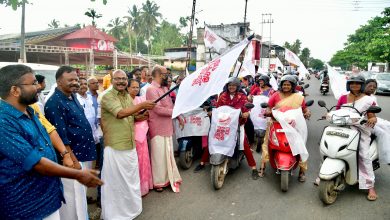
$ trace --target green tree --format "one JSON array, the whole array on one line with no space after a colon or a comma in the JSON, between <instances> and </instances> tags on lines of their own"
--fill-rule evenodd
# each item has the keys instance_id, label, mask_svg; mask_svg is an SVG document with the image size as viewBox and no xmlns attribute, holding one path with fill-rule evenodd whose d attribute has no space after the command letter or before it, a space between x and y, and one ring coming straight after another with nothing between
<instances>
[{"instance_id":1,"label":"green tree","mask_svg":"<svg viewBox=\"0 0 390 220\"><path fill-rule=\"evenodd\" d=\"M109 34L110 34L117 39L123 38L122 37L123 33L124 35L124 30L125 26L124 26L122 21L121 18L117 17L117 18L111 20L109 24L107 25L110 29L109 30Z\"/></svg>"},{"instance_id":2,"label":"green tree","mask_svg":"<svg viewBox=\"0 0 390 220\"><path fill-rule=\"evenodd\" d=\"M142 9L140 17L141 23L142 24L141 28L141 32L143 36L144 36L148 43L148 49L150 53L152 40L152 35L156 29L158 23L158 19L162 17L161 13L157 10L159 10L159 7L155 2L148 0L146 1L147 2L142 4Z\"/></svg>"},{"instance_id":3,"label":"green tree","mask_svg":"<svg viewBox=\"0 0 390 220\"><path fill-rule=\"evenodd\" d=\"M308 66L309 61L310 57L310 53L311 53L309 48L304 48L301 52L301 54L299 56L300 59L305 66Z\"/></svg>"},{"instance_id":4,"label":"green tree","mask_svg":"<svg viewBox=\"0 0 390 220\"><path fill-rule=\"evenodd\" d=\"M48 24L50 30L51 29L55 29L59 28L60 24L60 22L58 20L54 19Z\"/></svg>"},{"instance_id":5,"label":"green tree","mask_svg":"<svg viewBox=\"0 0 390 220\"><path fill-rule=\"evenodd\" d=\"M172 47L180 47L183 43L184 36L180 33L180 28L179 28L174 24L172 24L167 21L163 20L161 24L157 29L154 35L153 36L153 45L151 53L154 54L159 55L163 55L164 53L164 49Z\"/></svg>"},{"instance_id":6,"label":"green tree","mask_svg":"<svg viewBox=\"0 0 390 220\"><path fill-rule=\"evenodd\" d=\"M92 25L95 26L96 26L95 18L96 19L101 18L102 16L102 15L97 13L94 9L89 8L87 12L85 12L85 15L91 18L92 20Z\"/></svg>"},{"instance_id":7,"label":"green tree","mask_svg":"<svg viewBox=\"0 0 390 220\"><path fill-rule=\"evenodd\" d=\"M0 0L0 4L3 4L7 6L10 6L14 9L12 10L16 10L18 7L22 6L22 4L23 2L27 4L30 2L27 0ZM104 5L106 5L107 4L107 0L102 0ZM90 0L93 2L96 0Z\"/></svg>"},{"instance_id":8,"label":"green tree","mask_svg":"<svg viewBox=\"0 0 390 220\"><path fill-rule=\"evenodd\" d=\"M317 59L311 58L309 62L308 68L309 67L313 69L320 70L324 68L324 62L319 59Z\"/></svg>"},{"instance_id":9,"label":"green tree","mask_svg":"<svg viewBox=\"0 0 390 220\"><path fill-rule=\"evenodd\" d=\"M129 16L125 16L125 17L127 20L127 29L129 41L130 54L133 50L132 49L132 42L134 39L135 43L135 51L138 52L138 38L141 38L140 29L141 31L141 21L140 16L141 12L140 11L135 4L132 7L128 9L128 12Z\"/></svg>"}]
</instances>

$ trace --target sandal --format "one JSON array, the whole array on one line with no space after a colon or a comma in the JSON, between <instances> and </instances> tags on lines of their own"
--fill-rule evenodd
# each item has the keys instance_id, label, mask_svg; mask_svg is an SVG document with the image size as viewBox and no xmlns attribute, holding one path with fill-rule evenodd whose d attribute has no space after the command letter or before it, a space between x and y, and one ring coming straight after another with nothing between
<instances>
[{"instance_id":1,"label":"sandal","mask_svg":"<svg viewBox=\"0 0 390 220\"><path fill-rule=\"evenodd\" d=\"M302 183L306 181L306 177L304 172L300 172L298 178L299 182L303 182Z\"/></svg>"},{"instance_id":2,"label":"sandal","mask_svg":"<svg viewBox=\"0 0 390 220\"><path fill-rule=\"evenodd\" d=\"M369 192L367 196L367 200L372 201L378 200L377 199L378 197L376 193L374 191L374 195L373 193L370 194Z\"/></svg>"},{"instance_id":3,"label":"sandal","mask_svg":"<svg viewBox=\"0 0 390 220\"><path fill-rule=\"evenodd\" d=\"M265 176L265 167L261 167L263 168L260 168L258 174L259 174L259 178L260 176L261 178Z\"/></svg>"},{"instance_id":4,"label":"sandal","mask_svg":"<svg viewBox=\"0 0 390 220\"><path fill-rule=\"evenodd\" d=\"M162 188L156 188L155 191L158 192L163 192L165 190Z\"/></svg>"}]
</instances>

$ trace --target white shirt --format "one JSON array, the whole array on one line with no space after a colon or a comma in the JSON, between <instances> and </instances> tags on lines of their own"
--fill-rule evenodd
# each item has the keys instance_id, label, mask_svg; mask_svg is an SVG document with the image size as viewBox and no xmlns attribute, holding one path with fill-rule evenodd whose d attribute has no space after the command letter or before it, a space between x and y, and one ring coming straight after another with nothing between
<instances>
[{"instance_id":1,"label":"white shirt","mask_svg":"<svg viewBox=\"0 0 390 220\"><path fill-rule=\"evenodd\" d=\"M91 127L96 145L98 143L101 136L98 128L95 124L95 110L93 106L93 102L92 97L90 94L86 94L86 97L84 97L77 93L77 98L80 104L83 108L84 109L84 113Z\"/></svg>"},{"instance_id":2,"label":"white shirt","mask_svg":"<svg viewBox=\"0 0 390 220\"><path fill-rule=\"evenodd\" d=\"M140 92L140 96L145 96L146 94L147 88L151 85L148 81L141 89Z\"/></svg>"}]
</instances>

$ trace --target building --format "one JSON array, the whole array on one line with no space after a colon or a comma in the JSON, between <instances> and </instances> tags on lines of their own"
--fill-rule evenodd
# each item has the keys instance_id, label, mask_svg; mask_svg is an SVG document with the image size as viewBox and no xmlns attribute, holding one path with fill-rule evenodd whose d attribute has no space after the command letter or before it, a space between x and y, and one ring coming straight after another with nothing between
<instances>
[{"instance_id":1,"label":"building","mask_svg":"<svg viewBox=\"0 0 390 220\"><path fill-rule=\"evenodd\" d=\"M164 66L168 67L174 70L178 70L182 71L185 70L186 66L187 55L188 47L178 47L174 48L168 48L164 49ZM195 60L197 52L197 49L194 45L192 48L191 46L190 58L189 71L194 71L195 69Z\"/></svg>"}]
</instances>

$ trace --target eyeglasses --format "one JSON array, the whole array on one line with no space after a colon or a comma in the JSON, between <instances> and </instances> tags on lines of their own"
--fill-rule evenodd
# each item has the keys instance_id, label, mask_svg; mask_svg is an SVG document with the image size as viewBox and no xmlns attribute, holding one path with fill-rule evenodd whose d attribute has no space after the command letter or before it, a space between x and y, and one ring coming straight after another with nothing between
<instances>
[{"instance_id":1,"label":"eyeglasses","mask_svg":"<svg viewBox=\"0 0 390 220\"><path fill-rule=\"evenodd\" d=\"M124 78L112 78L116 81L126 81L129 79L126 77L122 77Z\"/></svg>"},{"instance_id":2,"label":"eyeglasses","mask_svg":"<svg viewBox=\"0 0 390 220\"><path fill-rule=\"evenodd\" d=\"M18 85L22 85L20 86L27 85L25 86L31 85L35 86L39 84L38 81L35 80L32 84L16 84Z\"/></svg>"}]
</instances>

